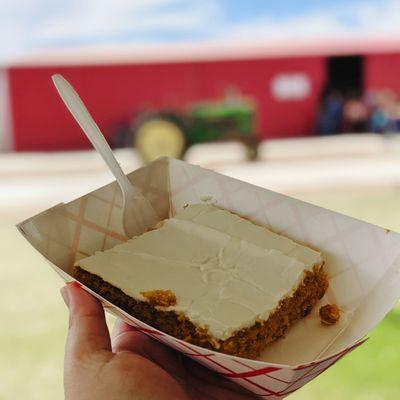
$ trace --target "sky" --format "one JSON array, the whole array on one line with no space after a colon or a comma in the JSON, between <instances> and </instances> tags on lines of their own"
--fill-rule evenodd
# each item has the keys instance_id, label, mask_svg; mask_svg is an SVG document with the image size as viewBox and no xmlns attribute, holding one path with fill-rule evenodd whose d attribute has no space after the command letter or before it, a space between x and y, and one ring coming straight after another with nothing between
<instances>
[{"instance_id":1,"label":"sky","mask_svg":"<svg viewBox=\"0 0 400 400\"><path fill-rule=\"evenodd\" d=\"M366 35L400 37L400 0L200 0L68 0L0 0L0 61L8 60L25 54L34 53L43 49L150 42L237 41L271 40L293 38L342 37Z\"/></svg>"}]
</instances>

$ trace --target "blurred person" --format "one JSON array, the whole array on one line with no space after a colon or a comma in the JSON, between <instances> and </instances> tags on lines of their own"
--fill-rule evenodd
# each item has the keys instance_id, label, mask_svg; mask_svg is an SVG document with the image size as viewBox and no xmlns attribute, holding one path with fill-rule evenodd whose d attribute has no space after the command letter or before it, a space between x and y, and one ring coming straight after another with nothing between
<instances>
[{"instance_id":1,"label":"blurred person","mask_svg":"<svg viewBox=\"0 0 400 400\"><path fill-rule=\"evenodd\" d=\"M400 101L399 101L394 104L392 112L391 126L393 132L400 133Z\"/></svg>"},{"instance_id":2,"label":"blurred person","mask_svg":"<svg viewBox=\"0 0 400 400\"><path fill-rule=\"evenodd\" d=\"M344 132L349 133L362 133L367 131L368 123L368 110L367 106L361 98L355 97L350 97L344 102L343 109L343 123L342 128Z\"/></svg>"},{"instance_id":3,"label":"blurred person","mask_svg":"<svg viewBox=\"0 0 400 400\"><path fill-rule=\"evenodd\" d=\"M389 120L387 111L384 106L384 102L382 101L382 97L379 91L368 91L365 97L367 106L370 110L369 121L369 130L374 133L382 133L386 132L389 124Z\"/></svg>"},{"instance_id":4,"label":"blurred person","mask_svg":"<svg viewBox=\"0 0 400 400\"><path fill-rule=\"evenodd\" d=\"M323 95L317 123L317 132L321 135L327 135L336 134L340 132L341 122L342 118L343 98L340 92L336 90L327 89L326 91L327 93Z\"/></svg>"},{"instance_id":5,"label":"blurred person","mask_svg":"<svg viewBox=\"0 0 400 400\"><path fill-rule=\"evenodd\" d=\"M378 133L382 133L386 132L389 126L389 119L387 114L385 110L378 106L375 106L371 112L369 125L370 127L371 132Z\"/></svg>"},{"instance_id":6,"label":"blurred person","mask_svg":"<svg viewBox=\"0 0 400 400\"><path fill-rule=\"evenodd\" d=\"M387 132L400 132L400 98L396 92L390 90L386 90L386 95L385 99L386 101L385 105L388 115L389 122L388 123L388 127Z\"/></svg>"},{"instance_id":7,"label":"blurred person","mask_svg":"<svg viewBox=\"0 0 400 400\"><path fill-rule=\"evenodd\" d=\"M115 324L114 331L111 339L106 323L103 307L97 299L81 288L79 284L73 282L62 288L61 293L70 313L69 324L64 366L64 387L66 400L107 400L112 399L125 400L195 400L218 399L240 400L253 399L255 397L242 388L175 351L138 332L135 328L119 320Z\"/></svg>"},{"instance_id":8,"label":"blurred person","mask_svg":"<svg viewBox=\"0 0 400 400\"><path fill-rule=\"evenodd\" d=\"M376 110L375 114L376 115L371 115L371 122L373 122L372 119L373 116L375 117L375 122L380 122L381 126L375 126L375 128L381 128L381 133L390 132L395 130L395 114L396 114L395 110L397 101L397 97L396 93L392 90L388 89L384 89L376 92Z\"/></svg>"}]
</instances>

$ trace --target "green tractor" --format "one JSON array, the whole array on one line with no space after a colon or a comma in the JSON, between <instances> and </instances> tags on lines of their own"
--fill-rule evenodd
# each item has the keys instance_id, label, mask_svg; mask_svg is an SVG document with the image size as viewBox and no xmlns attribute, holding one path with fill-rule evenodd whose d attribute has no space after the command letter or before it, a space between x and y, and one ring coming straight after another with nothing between
<instances>
[{"instance_id":1,"label":"green tractor","mask_svg":"<svg viewBox=\"0 0 400 400\"><path fill-rule=\"evenodd\" d=\"M235 140L243 142L247 146L249 159L254 159L256 155L257 142L254 136L255 114L255 106L252 100L236 96L230 96L221 101L197 103L190 106L186 112L148 111L142 113L135 119L125 142L128 146L134 145L145 162L150 162L161 156L168 156L176 158L182 158L186 150L193 144L225 140Z\"/></svg>"}]
</instances>

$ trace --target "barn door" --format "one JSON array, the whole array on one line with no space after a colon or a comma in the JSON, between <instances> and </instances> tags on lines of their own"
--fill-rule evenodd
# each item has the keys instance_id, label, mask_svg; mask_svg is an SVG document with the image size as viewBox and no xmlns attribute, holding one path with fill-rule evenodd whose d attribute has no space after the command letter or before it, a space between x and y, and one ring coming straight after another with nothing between
<instances>
[{"instance_id":1,"label":"barn door","mask_svg":"<svg viewBox=\"0 0 400 400\"><path fill-rule=\"evenodd\" d=\"M336 56L327 58L327 69L328 87L332 90L336 90L346 97L358 97L362 96L364 88L364 58L361 56Z\"/></svg>"}]
</instances>

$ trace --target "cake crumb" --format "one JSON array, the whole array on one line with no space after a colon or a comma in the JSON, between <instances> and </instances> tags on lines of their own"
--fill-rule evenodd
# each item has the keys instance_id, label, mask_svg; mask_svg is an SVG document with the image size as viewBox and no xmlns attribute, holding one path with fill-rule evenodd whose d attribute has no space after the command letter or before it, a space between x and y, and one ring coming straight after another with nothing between
<instances>
[{"instance_id":1,"label":"cake crumb","mask_svg":"<svg viewBox=\"0 0 400 400\"><path fill-rule=\"evenodd\" d=\"M167 307L176 305L176 296L174 292L168 289L169 290L156 290L141 292L142 295L148 299L150 304L154 306L158 306Z\"/></svg>"},{"instance_id":2,"label":"cake crumb","mask_svg":"<svg viewBox=\"0 0 400 400\"><path fill-rule=\"evenodd\" d=\"M340 318L340 312L338 307L334 304L328 304L323 306L322 306L319 311L320 318L323 325L332 325L338 322Z\"/></svg>"}]
</instances>

